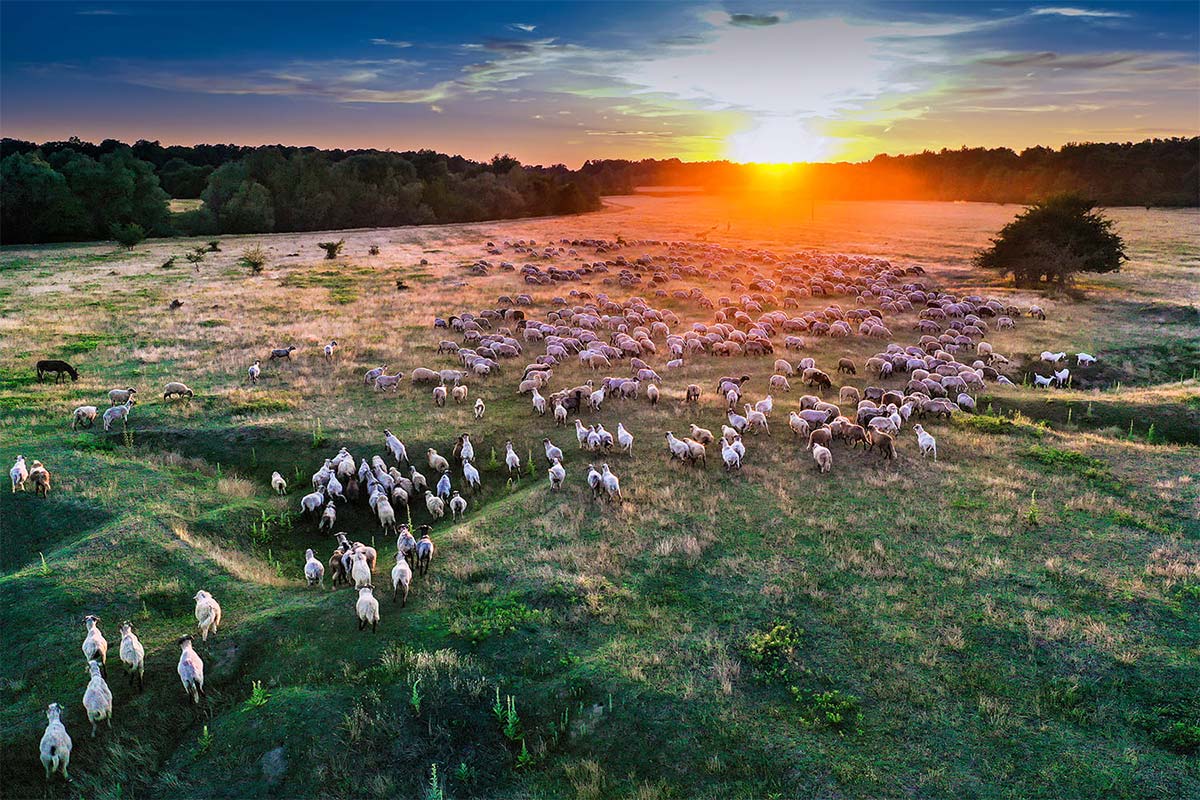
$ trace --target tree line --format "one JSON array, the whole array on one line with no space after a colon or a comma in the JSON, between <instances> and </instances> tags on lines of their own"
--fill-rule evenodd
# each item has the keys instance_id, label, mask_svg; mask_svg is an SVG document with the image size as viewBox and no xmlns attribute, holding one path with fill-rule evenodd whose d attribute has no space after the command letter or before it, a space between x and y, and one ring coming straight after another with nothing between
<instances>
[{"instance_id":1,"label":"tree line","mask_svg":"<svg viewBox=\"0 0 1200 800\"><path fill-rule=\"evenodd\" d=\"M131 146L112 139L94 145L77 139L40 144L5 138L0 144L0 244L116 239L127 244L147 235L157 236L276 232L460 222L582 212L600 207L599 190L592 178L564 167L533 167L499 154L487 163L429 151L326 150L280 146L244 147L233 145L162 146L157 142L140 141ZM171 198L201 198L200 208L173 214L168 208Z\"/></svg>"},{"instance_id":2,"label":"tree line","mask_svg":"<svg viewBox=\"0 0 1200 800\"><path fill-rule=\"evenodd\" d=\"M1034 147L1017 152L1007 148L966 148L897 156L879 155L863 163L825 163L800 166L789 176L790 188L800 194L826 200L920 200L1028 203L1068 192L1084 196L1103 206L1200 206L1200 137L1145 140L1138 143L1094 143L1068 144L1060 148ZM723 161L686 163L678 160L645 160L598 160L586 162L580 171L594 179L602 194L626 194L638 186L693 186L713 190L752 190L758 177L756 167Z\"/></svg>"}]
</instances>

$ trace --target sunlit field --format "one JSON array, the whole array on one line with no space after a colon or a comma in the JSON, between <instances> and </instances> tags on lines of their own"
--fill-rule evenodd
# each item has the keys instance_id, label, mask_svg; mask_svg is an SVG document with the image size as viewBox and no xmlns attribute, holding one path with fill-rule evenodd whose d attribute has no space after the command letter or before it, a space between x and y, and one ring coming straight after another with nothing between
<instances>
[{"instance_id":1,"label":"sunlit field","mask_svg":"<svg viewBox=\"0 0 1200 800\"><path fill-rule=\"evenodd\" d=\"M55 478L49 498L0 492L0 631L0 781L9 797L885 798L1180 798L1200 795L1200 233L1197 210L1110 209L1131 255L1120 273L1082 279L1075 297L1018 292L971 267L970 258L1019 208L965 203L799 203L767 192L749 200L687 195L615 197L597 214L469 225L223 237L196 265L183 257L202 240L151 240L124 251L109 243L0 249L0 450L7 468L18 454L44 462ZM543 350L533 342L498 375L467 379L468 402L435 408L429 387L408 382L413 367L459 367L437 344L462 337L433 327L434 318L497 307L501 295L531 294L527 314L543 319L572 288L673 309L683 329L714 314L669 293L699 285L710 298L741 295L726 282L671 281L665 298L592 275L579 282L533 287L514 271L469 272L477 260L529 262L522 254L488 255L488 243L594 239L659 242L537 260L541 268L668 252L667 242L707 242L743 251L864 253L923 268L930 287L1046 309L1045 322L1024 316L986 339L1010 359L1010 388L991 383L977 397L979 414L922 422L937 437L938 461L921 457L910 427L898 437L895 463L835 441L832 472L822 475L786 422L807 387L775 394L770 435L749 436L742 472L725 474L718 447L701 467L670 461L662 438L695 423L719 433L725 406L713 391L719 376L748 374L747 401L763 398L775 358L810 356L841 386L903 388L906 378L874 379L861 366L886 340L813 338L805 352L729 359L700 355L669 371L663 349L647 360L663 377L661 402L611 399L581 420L634 434L633 454L592 455L515 390L522 367ZM458 434L470 432L483 482L458 523L411 506L413 524L431 523L438 552L427 577L415 577L406 608L390 601L395 548L362 502L339 511L336 529L378 547L379 632L356 630L353 589L304 586L304 550L327 562L335 540L298 512L313 473L342 446L359 458L384 455L383 429L396 433L424 474L428 447L448 456ZM187 703L175 671L178 636L195 632L192 596L208 589L225 608L220 633L196 645L208 668L204 703ZM102 617L115 719L92 739L80 700L88 680L80 647L86 614ZM45 782L37 751L49 702L60 702L74 745L70 784ZM126 386L139 389L127 428L71 430L71 411ZM1043 349L1099 356L1063 390L1028 387ZM121 620L132 621L146 648L146 691L130 688L116 656ZM584 480L589 462L606 460L622 480L622 502L594 501ZM79 368L78 382L38 383L34 363L59 357ZM542 438L564 449L564 489L549 490ZM555 369L550 391L601 378L571 359ZM373 391L362 374L382 364L406 374L396 393ZM917 341L913 313L885 318L901 345ZM254 244L268 252L266 269L254 275L238 259ZM163 400L166 382L186 382L194 398ZM343 254L327 261L317 243L345 238ZM848 302L846 296L802 299L801 310ZM503 465L509 439L523 462L514 476ZM297 346L291 362L267 362L271 348ZM682 402L689 382L705 390L696 410ZM859 364L857 375L834 374L842 356ZM271 492L273 471L289 481L286 497ZM252 385L245 370L261 358L263 379ZM340 344L331 363L320 351L332 339Z\"/></svg>"}]
</instances>

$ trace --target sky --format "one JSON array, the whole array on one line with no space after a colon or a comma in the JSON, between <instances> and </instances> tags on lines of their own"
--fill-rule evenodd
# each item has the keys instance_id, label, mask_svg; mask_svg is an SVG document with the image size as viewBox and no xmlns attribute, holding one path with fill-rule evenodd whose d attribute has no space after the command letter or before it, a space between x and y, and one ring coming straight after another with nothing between
<instances>
[{"instance_id":1,"label":"sky","mask_svg":"<svg viewBox=\"0 0 1200 800\"><path fill-rule=\"evenodd\" d=\"M773 162L849 160L959 146L1058 146L1071 141L1136 141L1157 136L1200 136L1200 2L922 2L700 3L636 2L364 3L0 2L0 134L31 140L157 139L165 144L215 142L404 150L426 148L478 158L508 152L526 163L578 165L589 158L668 158Z\"/></svg>"}]
</instances>

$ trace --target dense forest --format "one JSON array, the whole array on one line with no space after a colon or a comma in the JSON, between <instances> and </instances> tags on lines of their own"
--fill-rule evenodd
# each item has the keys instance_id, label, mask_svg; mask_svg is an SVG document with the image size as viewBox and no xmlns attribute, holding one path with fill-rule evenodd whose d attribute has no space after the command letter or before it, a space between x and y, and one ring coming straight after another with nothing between
<instances>
[{"instance_id":1,"label":"dense forest","mask_svg":"<svg viewBox=\"0 0 1200 800\"><path fill-rule=\"evenodd\" d=\"M1028 203L1057 194L1074 193L1088 197L1100 205L1200 206L1200 137L1147 140L1136 144L1068 144L1057 150L1044 147L1029 148L1019 153L1007 148L966 148L899 156L879 155L867 162L816 164L799 168L789 178L795 191L827 200L926 200ZM580 171L594 179L602 194L621 194L637 186L692 186L715 190L735 190L756 185L756 168L727 162L684 163L679 160L641 160L599 160L587 162Z\"/></svg>"},{"instance_id":2,"label":"dense forest","mask_svg":"<svg viewBox=\"0 0 1200 800\"><path fill-rule=\"evenodd\" d=\"M427 151L397 153L371 150L346 151L274 146L252 148L229 145L166 146L142 140L131 146L109 139L98 145L75 140L42 144L6 139L0 145L0 239L4 244L109 239L135 241L141 234L157 236L297 231L454 222L582 212L600 207L598 188L590 178L562 167L528 167L507 156L496 156L489 164ZM199 209L172 214L167 206L171 198L203 198Z\"/></svg>"},{"instance_id":3,"label":"dense forest","mask_svg":"<svg viewBox=\"0 0 1200 800\"><path fill-rule=\"evenodd\" d=\"M725 162L594 160L573 171L563 166L525 166L509 156L497 156L487 163L428 151L329 150L280 146L246 147L229 144L165 146L153 141L88 143L77 139L39 144L7 138L0 142L0 242L7 244L157 236L296 231L470 221L579 212L599 208L601 195L628 193L638 186L699 186L715 192L754 189L759 173L756 167ZM1040 146L1023 150L972 148L896 156L880 155L867 162L818 164L799 167L784 178L788 189L825 200L910 199L1027 203L1066 191L1083 195L1101 205L1200 206L1200 136L1119 144L1069 144L1057 150ZM170 198L202 198L201 208L172 215L167 205Z\"/></svg>"}]
</instances>

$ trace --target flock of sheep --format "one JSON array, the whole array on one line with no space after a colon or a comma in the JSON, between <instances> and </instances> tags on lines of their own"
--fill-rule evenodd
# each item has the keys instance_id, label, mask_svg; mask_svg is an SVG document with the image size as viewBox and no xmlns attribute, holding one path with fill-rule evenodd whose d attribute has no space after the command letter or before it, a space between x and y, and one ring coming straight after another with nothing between
<instances>
[{"instance_id":1,"label":"flock of sheep","mask_svg":"<svg viewBox=\"0 0 1200 800\"><path fill-rule=\"evenodd\" d=\"M916 419L975 411L975 397L988 381L1012 384L1001 371L1010 363L985 340L989 331L1013 328L1022 311L995 298L946 294L927 285L921 267L898 267L881 258L810 252L782 255L760 250L734 250L706 243L590 240L538 247L532 240L486 244L488 256L511 251L530 261L575 257L586 246L605 258L568 269L479 260L469 268L474 276L497 270L519 272L527 284L545 286L599 276L603 291L582 285L550 300L546 313L536 316L531 295L502 296L495 307L434 319L433 327L444 332L436 351L456 360L456 367L411 369L409 383L428 387L435 407L468 403L468 381L510 374L516 394L529 397L532 413L565 427L572 418L578 449L597 456L584 475L592 496L622 502L621 481L606 461L609 453L633 457L634 435L620 422L611 433L600 421L583 422L615 401L644 401L653 407L667 396L700 414L705 391L698 383L668 387L671 374L700 359L775 356L777 346L796 356L774 358L772 373L757 380L746 374L722 376L713 387L723 418L718 433L691 422L686 436L662 432L668 457L703 469L710 449L718 450L726 472L738 472L747 456L746 436L769 436L780 393L790 393L795 380L809 389L787 413L788 432L802 441L820 475L833 471L833 441L876 451L883 461L897 458L897 438L911 422L919 454L938 460L937 441ZM382 443L393 464L381 454L356 459L345 446L322 463L298 508L338 543L325 563L309 548L302 569L308 586L323 586L327 570L334 586L354 586L357 629L377 631L381 607L374 591L377 549L336 530L340 505L364 504L385 535L396 535L391 598L406 605L414 574L426 575L436 551L430 525L411 526L412 507L423 508L432 520L461 518L483 483L470 431L458 434L447 458L432 447L424 452L429 478L410 459L404 442L385 429ZM816 339L856 337L888 341L864 366L878 382L905 377L903 387L833 385L831 374L858 375L858 364L844 356L829 370L803 354ZM83 649L91 676L83 700L95 736L98 721L111 725L113 697L106 680L107 645L95 616L87 616ZM59 704L50 704L40 754L48 779L56 770L66 777L71 748ZM204 696L204 666L190 635L180 638L179 678L192 703ZM140 689L144 670L144 650L128 621L121 626L120 659ZM567 479L564 452L547 437L541 439L550 490L561 491ZM206 591L195 594L197 623L203 641L221 622L220 605ZM10 473L14 492L32 479L40 494L49 492L49 472L36 460L31 471L20 456ZM127 418L136 401L133 387L110 391L103 429ZM405 375L383 364L365 372L363 383L378 392L397 391ZM592 374L587 380L552 390L556 377L573 363ZM510 440L505 445L504 466L510 478L523 469L519 448ZM711 297L698 286L668 290L667 286L701 282L729 284L729 296ZM91 427L99 412L96 406L81 406L73 412L72 427ZM916 314L911 343L895 342L904 314ZM694 308L712 319L685 323L669 305ZM621 249L663 247L666 253L626 258ZM174 381L165 387L163 397L194 395L186 385ZM1066 385L1070 374L1065 368L1035 383ZM291 360L296 346L273 349L268 360ZM287 481L276 471L270 483L279 495L288 493ZM246 371L251 384L261 379L263 362L256 360ZM324 358L332 362L339 345L333 340L321 348ZM802 299L827 298L819 307L801 311ZM474 399L474 420L485 417L485 400ZM1045 352L1041 359L1056 366L1066 354ZM608 288L639 292L621 300L609 295ZM755 400L746 395L755 383L766 391ZM1045 312L1036 305L1024 312L1043 320ZM525 357L526 365L515 371L505 363ZM1096 361L1091 355L1079 353L1080 366ZM663 375L649 363L661 356Z\"/></svg>"}]
</instances>

